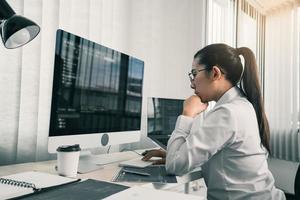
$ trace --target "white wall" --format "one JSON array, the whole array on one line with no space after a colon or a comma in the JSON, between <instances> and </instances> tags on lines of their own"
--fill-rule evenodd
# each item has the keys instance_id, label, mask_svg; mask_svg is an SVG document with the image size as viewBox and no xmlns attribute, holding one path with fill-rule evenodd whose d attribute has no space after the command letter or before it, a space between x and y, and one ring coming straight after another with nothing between
<instances>
[{"instance_id":1,"label":"white wall","mask_svg":"<svg viewBox=\"0 0 300 200\"><path fill-rule=\"evenodd\" d=\"M88 6L81 1L77 1L69 10L62 9L70 4L66 0L61 2L61 18L59 27L81 36L136 57L145 61L142 115L142 142L133 144L134 146L124 145L121 149L135 148L139 147L142 148L147 146L145 138L147 131L147 97L185 98L192 94L189 79L187 75L191 68L193 56L204 44L204 13L201 9L205 8L204 1L194 0L183 1L181 0L154 0L150 1L144 0L130 0L114 1L108 0L100 1L92 0ZM90 18L89 24L84 20L78 16L78 11L94 7L100 6L101 10L91 10L90 15L81 11L83 15ZM92 19L93 16L98 19ZM100 23L96 24L100 19Z\"/></svg>"},{"instance_id":2,"label":"white wall","mask_svg":"<svg viewBox=\"0 0 300 200\"><path fill-rule=\"evenodd\" d=\"M204 18L205 0L87 0L28 0L24 1L16 0L7 0L18 14L22 14L36 22L41 26L41 33L36 39L24 47L14 51L1 50L0 58L10 71L1 74L0 80L7 80L0 86L1 96L9 97L0 99L1 120L0 128L5 128L6 132L0 132L1 140L0 145L1 149L0 156L5 161L12 162L16 158L18 162L24 162L32 160L41 160L49 158L47 151L47 140L49 124L55 41L55 31L60 28L101 44L123 52L141 59L145 61L145 68L142 131L144 138L146 133L146 98L152 96L161 97L184 98L193 93L189 86L189 80L187 74L191 67L193 56L204 44ZM10 82L15 83L11 91L6 89ZM112 149L118 150L118 146Z\"/></svg>"},{"instance_id":3,"label":"white wall","mask_svg":"<svg viewBox=\"0 0 300 200\"><path fill-rule=\"evenodd\" d=\"M99 5L99 1L91 1L89 7L93 6L102 6L102 15L97 11L90 15L89 27L83 19L75 23L68 17L78 18L78 12L82 7L82 1L77 1L68 13L61 11L63 20L59 23L60 28L64 29L87 38L141 59L145 61L142 116L142 137L141 142L130 145L123 145L120 149L137 148L143 148L148 146L149 144L145 138L147 133L147 97L185 98L192 94L192 92L187 74L191 68L193 56L204 44L204 13L201 9L205 8L204 1L194 0L185 1L179 0L154 0L150 1L144 0L130 0L114 1L104 0ZM98 19L91 19L91 16L98 18L101 23L97 25L91 25L97 23ZM82 26L89 30L88 32L84 31L81 27ZM68 5L67 0L61 3Z\"/></svg>"}]
</instances>

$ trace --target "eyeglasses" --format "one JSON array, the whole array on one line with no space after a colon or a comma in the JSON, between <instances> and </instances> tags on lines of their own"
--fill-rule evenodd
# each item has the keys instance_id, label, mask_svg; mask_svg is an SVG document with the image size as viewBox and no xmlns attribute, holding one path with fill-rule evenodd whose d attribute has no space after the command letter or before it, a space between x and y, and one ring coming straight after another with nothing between
<instances>
[{"instance_id":1,"label":"eyeglasses","mask_svg":"<svg viewBox=\"0 0 300 200\"><path fill-rule=\"evenodd\" d=\"M191 72L188 73L188 75L190 79L190 81L194 81L194 80L198 73L202 71L207 70L207 68L203 68L205 69L198 69L200 70L194 69L192 69Z\"/></svg>"}]
</instances>

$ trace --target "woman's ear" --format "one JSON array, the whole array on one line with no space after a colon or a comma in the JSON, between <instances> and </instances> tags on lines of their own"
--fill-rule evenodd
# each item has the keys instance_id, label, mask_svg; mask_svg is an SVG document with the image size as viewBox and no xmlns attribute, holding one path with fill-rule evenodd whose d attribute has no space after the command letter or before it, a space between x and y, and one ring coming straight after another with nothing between
<instances>
[{"instance_id":1,"label":"woman's ear","mask_svg":"<svg viewBox=\"0 0 300 200\"><path fill-rule=\"evenodd\" d=\"M214 80L218 80L222 77L222 73L219 67L217 66L213 66L212 69L212 79Z\"/></svg>"}]
</instances>

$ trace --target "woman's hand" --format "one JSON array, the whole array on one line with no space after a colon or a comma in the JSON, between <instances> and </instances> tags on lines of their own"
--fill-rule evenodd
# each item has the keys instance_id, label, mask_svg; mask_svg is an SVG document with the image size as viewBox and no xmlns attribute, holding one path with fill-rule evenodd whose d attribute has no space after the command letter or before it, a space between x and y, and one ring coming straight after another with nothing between
<instances>
[{"instance_id":1,"label":"woman's hand","mask_svg":"<svg viewBox=\"0 0 300 200\"><path fill-rule=\"evenodd\" d=\"M151 150L143 152L142 155L145 156L141 159L144 161L147 161L151 159L153 157L160 157L162 158L158 160L154 160L153 163L153 165L164 164L165 164L166 158L166 151L162 149L153 149L155 150Z\"/></svg>"},{"instance_id":2,"label":"woman's hand","mask_svg":"<svg viewBox=\"0 0 300 200\"><path fill-rule=\"evenodd\" d=\"M182 115L194 118L197 115L207 109L208 105L208 103L204 103L202 102L200 97L196 95L192 95L184 101L183 110Z\"/></svg>"}]
</instances>

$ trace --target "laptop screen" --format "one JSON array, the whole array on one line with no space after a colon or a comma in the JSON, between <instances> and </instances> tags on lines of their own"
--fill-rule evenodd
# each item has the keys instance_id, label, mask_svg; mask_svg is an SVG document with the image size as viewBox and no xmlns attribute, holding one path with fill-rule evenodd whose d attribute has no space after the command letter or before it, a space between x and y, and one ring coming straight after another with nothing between
<instances>
[{"instance_id":1,"label":"laptop screen","mask_svg":"<svg viewBox=\"0 0 300 200\"><path fill-rule=\"evenodd\" d=\"M148 126L147 131L148 137L152 139L154 142L164 149L166 149L167 143L175 127L176 121L178 116L182 114L183 106L184 99L177 99L157 98L151 97L148 98L147 119Z\"/></svg>"}]
</instances>

